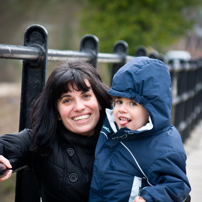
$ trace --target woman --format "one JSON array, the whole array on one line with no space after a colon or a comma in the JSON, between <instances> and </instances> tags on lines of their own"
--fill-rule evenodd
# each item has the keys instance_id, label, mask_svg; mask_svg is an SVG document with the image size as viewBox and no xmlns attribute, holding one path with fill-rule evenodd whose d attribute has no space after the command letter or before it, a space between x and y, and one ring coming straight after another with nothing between
<instances>
[{"instance_id":1,"label":"woman","mask_svg":"<svg viewBox=\"0 0 202 202\"><path fill-rule=\"evenodd\" d=\"M12 168L7 159L17 159L30 167L33 171L38 181L43 202L75 201L88 201L91 177L93 168L95 148L102 121L105 115L105 108L111 107L111 97L107 94L108 88L103 84L99 75L94 67L83 61L71 61L56 68L50 76L40 96L37 100L33 108L31 116L31 130L26 129L17 134L4 135L0 137L0 162L4 163L8 168ZM11 175L11 171L1 180L5 180Z\"/></svg>"}]
</instances>

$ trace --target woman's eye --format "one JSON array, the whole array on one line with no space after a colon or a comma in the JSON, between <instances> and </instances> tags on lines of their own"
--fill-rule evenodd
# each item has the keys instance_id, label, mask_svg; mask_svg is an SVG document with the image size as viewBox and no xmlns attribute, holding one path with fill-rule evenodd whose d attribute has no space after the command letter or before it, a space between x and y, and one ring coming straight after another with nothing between
<instances>
[{"instance_id":1,"label":"woman's eye","mask_svg":"<svg viewBox=\"0 0 202 202\"><path fill-rule=\"evenodd\" d=\"M86 98L90 98L92 96L89 94L84 94L83 97Z\"/></svg>"},{"instance_id":2,"label":"woman's eye","mask_svg":"<svg viewBox=\"0 0 202 202\"><path fill-rule=\"evenodd\" d=\"M65 99L64 98L63 103L70 103L71 100L69 99Z\"/></svg>"}]
</instances>

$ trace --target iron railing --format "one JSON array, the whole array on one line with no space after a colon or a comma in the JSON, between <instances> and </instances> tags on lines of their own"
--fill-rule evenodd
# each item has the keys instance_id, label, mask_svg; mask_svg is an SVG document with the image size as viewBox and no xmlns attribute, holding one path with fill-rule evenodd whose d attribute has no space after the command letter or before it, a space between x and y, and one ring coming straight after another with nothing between
<instances>
[{"instance_id":1,"label":"iron railing","mask_svg":"<svg viewBox=\"0 0 202 202\"><path fill-rule=\"evenodd\" d=\"M31 25L26 31L24 37L24 46L9 45L5 44L0 44L0 58L23 60L22 79L21 101L20 114L20 122L19 131L25 128L29 128L29 116L31 107L33 102L42 90L46 80L47 61L64 61L68 59L79 59L88 61L96 68L98 63L112 63L111 79L118 69L134 57L142 56L146 56L163 60L163 58L157 55L153 54L148 55L144 47L138 47L135 52L134 56L128 55L128 44L124 41L117 41L114 45L113 53L98 53L99 39L93 35L85 35L81 40L79 51L47 49L48 39L48 34L45 28L39 25ZM175 125L181 134L183 142L187 140L192 129L202 117L202 59L186 61L178 59L170 60L166 63L171 75L173 94L172 124ZM38 193L38 189L31 172L28 168L26 168L17 172L16 189L16 202L40 202L40 197Z\"/></svg>"}]
</instances>

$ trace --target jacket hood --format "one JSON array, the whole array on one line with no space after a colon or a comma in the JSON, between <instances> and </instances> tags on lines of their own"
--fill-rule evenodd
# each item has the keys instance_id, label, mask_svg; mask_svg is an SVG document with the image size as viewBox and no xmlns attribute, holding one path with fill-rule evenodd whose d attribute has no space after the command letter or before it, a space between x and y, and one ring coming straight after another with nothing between
<instances>
[{"instance_id":1,"label":"jacket hood","mask_svg":"<svg viewBox=\"0 0 202 202\"><path fill-rule=\"evenodd\" d=\"M171 118L172 100L172 96L171 81L170 74L168 69L162 61L156 59L152 59L147 57L137 57L127 63L117 71L113 78L111 87L108 92L112 96L129 98L142 105L146 109L150 116L153 124L153 130L157 130L161 129L170 125Z\"/></svg>"}]
</instances>

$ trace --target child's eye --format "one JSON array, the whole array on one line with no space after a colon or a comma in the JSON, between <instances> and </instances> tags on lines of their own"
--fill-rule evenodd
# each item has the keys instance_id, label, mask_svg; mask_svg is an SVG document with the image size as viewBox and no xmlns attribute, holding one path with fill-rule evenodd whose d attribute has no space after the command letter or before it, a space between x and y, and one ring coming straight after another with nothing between
<instances>
[{"instance_id":1,"label":"child's eye","mask_svg":"<svg viewBox=\"0 0 202 202\"><path fill-rule=\"evenodd\" d=\"M120 100L115 100L115 104L122 104L122 101Z\"/></svg>"},{"instance_id":2,"label":"child's eye","mask_svg":"<svg viewBox=\"0 0 202 202\"><path fill-rule=\"evenodd\" d=\"M133 106L137 105L137 103L133 101L132 102L131 100L130 105Z\"/></svg>"}]
</instances>

